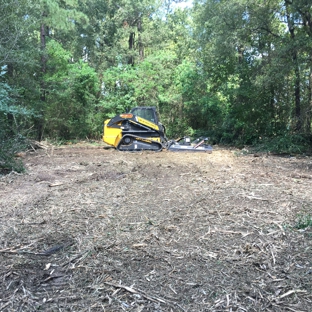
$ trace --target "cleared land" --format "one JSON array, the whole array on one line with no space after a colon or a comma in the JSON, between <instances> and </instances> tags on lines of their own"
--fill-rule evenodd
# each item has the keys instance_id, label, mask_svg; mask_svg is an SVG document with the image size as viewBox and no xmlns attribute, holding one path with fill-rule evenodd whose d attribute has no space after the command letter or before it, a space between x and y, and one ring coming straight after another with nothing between
<instances>
[{"instance_id":1,"label":"cleared land","mask_svg":"<svg viewBox=\"0 0 312 312\"><path fill-rule=\"evenodd\" d=\"M244 155L239 151L216 148L212 154L200 154L162 152L123 153L97 146L79 144L27 153L24 159L27 174L12 173L0 178L0 311L196 311L312 311L312 228L297 229L307 221L303 218L312 213L312 157L280 157L269 155Z\"/></svg>"}]
</instances>

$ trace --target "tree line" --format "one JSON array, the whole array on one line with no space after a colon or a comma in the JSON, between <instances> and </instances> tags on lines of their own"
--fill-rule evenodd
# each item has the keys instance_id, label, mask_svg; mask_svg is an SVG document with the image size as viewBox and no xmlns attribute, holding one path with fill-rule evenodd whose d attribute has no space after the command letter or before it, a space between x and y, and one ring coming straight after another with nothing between
<instances>
[{"instance_id":1,"label":"tree line","mask_svg":"<svg viewBox=\"0 0 312 312\"><path fill-rule=\"evenodd\" d=\"M171 138L185 134L193 136L209 135L213 143L230 144L240 146L251 144L282 152L307 152L311 144L312 95L312 6L308 0L194 0L192 4L183 9L176 6L182 0L0 0L0 145L0 168L15 166L11 156L27 142L27 138L61 140L101 138L103 121L108 118L137 106L156 106Z\"/></svg>"}]
</instances>

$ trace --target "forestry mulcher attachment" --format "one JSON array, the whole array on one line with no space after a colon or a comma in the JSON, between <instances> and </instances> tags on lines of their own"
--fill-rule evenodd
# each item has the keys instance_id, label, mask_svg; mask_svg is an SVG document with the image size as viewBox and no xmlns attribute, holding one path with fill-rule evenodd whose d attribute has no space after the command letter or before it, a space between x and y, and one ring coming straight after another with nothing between
<instances>
[{"instance_id":1,"label":"forestry mulcher attachment","mask_svg":"<svg viewBox=\"0 0 312 312\"><path fill-rule=\"evenodd\" d=\"M103 141L108 144L115 147L118 151L139 151L143 150L160 151L164 148L170 151L180 151L203 152L212 153L212 147L207 144L208 139L204 138L200 138L191 143L190 138L186 136L182 139L168 141L165 134L165 128L159 121L158 115L155 107L137 107L132 109L129 113L125 113L118 115L111 119L106 120L104 123L104 128Z\"/></svg>"}]
</instances>

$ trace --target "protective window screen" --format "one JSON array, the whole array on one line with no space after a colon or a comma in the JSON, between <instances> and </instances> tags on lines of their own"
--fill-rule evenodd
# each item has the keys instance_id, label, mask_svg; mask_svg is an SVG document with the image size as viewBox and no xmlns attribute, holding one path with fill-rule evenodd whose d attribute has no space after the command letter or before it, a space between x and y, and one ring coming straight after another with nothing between
<instances>
[{"instance_id":1,"label":"protective window screen","mask_svg":"<svg viewBox=\"0 0 312 312\"><path fill-rule=\"evenodd\" d=\"M155 118L155 113L153 109L151 108L136 108L131 111L133 114L145 119L146 119L154 123L156 123L157 122Z\"/></svg>"}]
</instances>

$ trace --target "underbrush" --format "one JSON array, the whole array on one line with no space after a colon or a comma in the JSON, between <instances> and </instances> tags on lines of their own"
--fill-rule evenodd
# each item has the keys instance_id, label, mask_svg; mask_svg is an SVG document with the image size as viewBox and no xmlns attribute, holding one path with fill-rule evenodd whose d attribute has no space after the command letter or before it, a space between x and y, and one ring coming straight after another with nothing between
<instances>
[{"instance_id":1,"label":"underbrush","mask_svg":"<svg viewBox=\"0 0 312 312\"><path fill-rule=\"evenodd\" d=\"M312 154L312 147L311 145L312 141L312 137L307 135L295 134L286 134L282 135L268 138L262 138L256 141L253 145L254 149L260 152L269 152L281 154Z\"/></svg>"},{"instance_id":2,"label":"underbrush","mask_svg":"<svg viewBox=\"0 0 312 312\"><path fill-rule=\"evenodd\" d=\"M303 214L298 215L295 226L293 226L297 229L301 229L301 230L305 229L309 227L312 227L312 215L310 214L303 213Z\"/></svg>"},{"instance_id":3,"label":"underbrush","mask_svg":"<svg viewBox=\"0 0 312 312\"><path fill-rule=\"evenodd\" d=\"M19 173L24 171L24 166L21 160L17 157L16 157L18 153L26 150L28 145L28 141L25 137L20 135L17 135L9 139L2 138L0 142L0 174L8 173L12 171L19 172Z\"/></svg>"}]
</instances>

